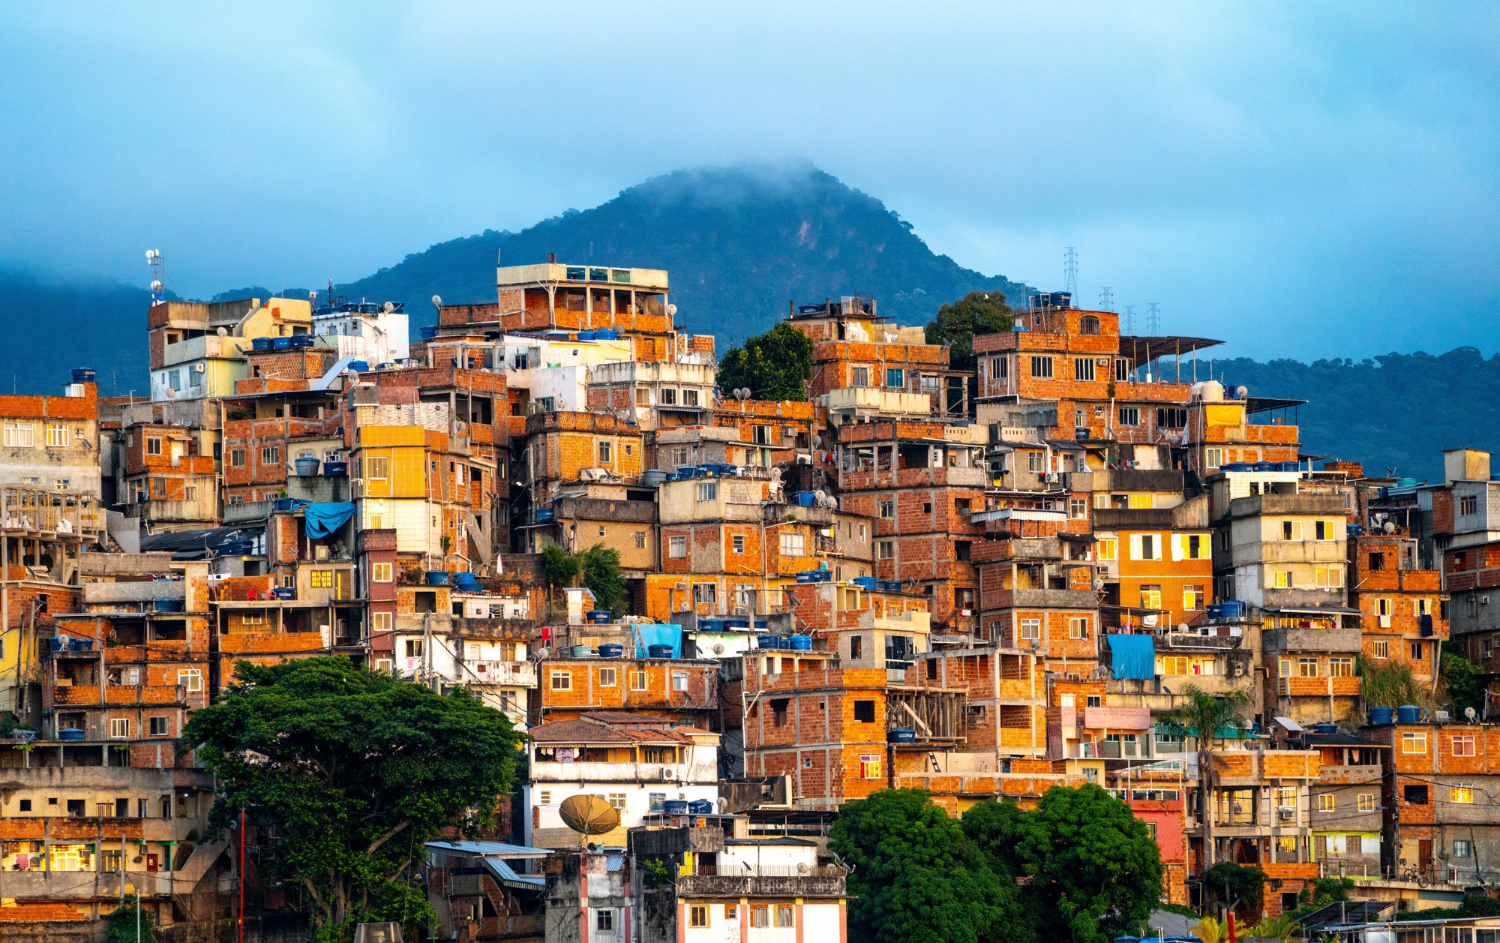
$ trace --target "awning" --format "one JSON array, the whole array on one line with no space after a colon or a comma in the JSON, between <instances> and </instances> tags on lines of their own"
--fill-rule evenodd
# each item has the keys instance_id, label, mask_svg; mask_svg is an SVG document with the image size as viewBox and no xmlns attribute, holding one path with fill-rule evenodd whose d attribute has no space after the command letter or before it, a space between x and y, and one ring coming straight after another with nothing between
<instances>
[{"instance_id":1,"label":"awning","mask_svg":"<svg viewBox=\"0 0 1500 943\"><path fill-rule=\"evenodd\" d=\"M1114 679L1128 679L1149 680L1155 676L1155 667L1154 636L1148 635L1108 634L1107 639L1112 655L1113 675Z\"/></svg>"},{"instance_id":2,"label":"awning","mask_svg":"<svg viewBox=\"0 0 1500 943\"><path fill-rule=\"evenodd\" d=\"M1317 615L1361 615L1361 610L1355 608L1341 607L1300 608L1288 607L1280 607L1278 608L1267 608L1265 612Z\"/></svg>"},{"instance_id":3,"label":"awning","mask_svg":"<svg viewBox=\"0 0 1500 943\"><path fill-rule=\"evenodd\" d=\"M668 624L639 624L635 626L638 642L635 657L641 658L647 657L650 646L657 645L672 645L672 658L681 658L683 629L679 624Z\"/></svg>"},{"instance_id":4,"label":"awning","mask_svg":"<svg viewBox=\"0 0 1500 943\"><path fill-rule=\"evenodd\" d=\"M322 502L303 504L307 537L315 539L330 535L344 525L355 513L355 504L348 502Z\"/></svg>"}]
</instances>

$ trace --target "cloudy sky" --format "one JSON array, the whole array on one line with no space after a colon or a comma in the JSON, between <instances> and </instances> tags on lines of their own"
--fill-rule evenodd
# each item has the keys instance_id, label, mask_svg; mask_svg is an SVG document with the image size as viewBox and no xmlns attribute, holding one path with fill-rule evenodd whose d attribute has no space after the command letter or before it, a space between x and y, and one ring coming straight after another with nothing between
<instances>
[{"instance_id":1,"label":"cloudy sky","mask_svg":"<svg viewBox=\"0 0 1500 943\"><path fill-rule=\"evenodd\" d=\"M1484 3L996 3L756 2L466 3L42 4L0 3L0 261L69 276L103 275L145 284L144 249L162 249L176 291L200 295L249 284L302 285L357 278L437 241L488 229L520 229L569 207L587 208L656 173L712 162L809 160L898 210L936 250L970 267L1053 288L1061 283L1063 246L1078 246L1081 293L1090 301L1108 284L1118 306L1160 303L1163 331L1227 337L1234 353L1305 358L1500 344L1500 4Z\"/></svg>"}]
</instances>

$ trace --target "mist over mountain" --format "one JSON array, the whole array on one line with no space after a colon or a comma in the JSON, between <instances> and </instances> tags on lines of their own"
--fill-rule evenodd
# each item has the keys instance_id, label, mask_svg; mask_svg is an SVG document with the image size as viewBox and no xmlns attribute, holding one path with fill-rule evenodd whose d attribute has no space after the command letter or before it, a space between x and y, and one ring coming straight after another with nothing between
<instances>
[{"instance_id":1,"label":"mist over mountain","mask_svg":"<svg viewBox=\"0 0 1500 943\"><path fill-rule=\"evenodd\" d=\"M496 255L506 264L535 263L555 252L560 262L667 268L681 327L719 337L721 354L732 342L767 329L786 311L787 301L810 302L852 293L872 293L884 314L904 324L925 323L941 304L973 290L998 291L1021 304L1029 288L1002 276L985 276L931 251L906 222L879 201L808 165L793 167L742 166L679 171L646 182L591 210L567 212L517 233L490 231L441 243L337 290L351 297L405 302L415 326L433 323L432 294L452 303L494 300ZM1434 478L1440 475L1440 449L1465 446L1500 450L1500 355L1487 358L1470 346L1439 355L1394 353L1369 360L1216 360L1216 372L1257 395L1309 400L1298 412L1306 452L1366 462L1368 471ZM70 367L94 366L104 395L144 394L146 387L148 290L118 282L45 276L0 265L0 392L59 392ZM261 286L219 292L211 300L274 294ZM287 289L286 296L307 298L307 289Z\"/></svg>"},{"instance_id":2,"label":"mist over mountain","mask_svg":"<svg viewBox=\"0 0 1500 943\"><path fill-rule=\"evenodd\" d=\"M588 211L571 210L517 233L494 231L441 243L339 290L350 297L404 301L418 325L435 322L430 299L436 293L448 303L494 301L496 261L514 265L542 262L553 252L561 262L668 269L680 325L693 332L716 334L724 350L730 342L763 331L786 310L788 301L811 302L860 292L877 297L881 313L905 324L926 323L943 303L975 290L999 291L1019 304L1030 288L1001 276L986 276L932 252L911 227L883 203L810 166L741 165L680 171L651 179Z\"/></svg>"}]
</instances>

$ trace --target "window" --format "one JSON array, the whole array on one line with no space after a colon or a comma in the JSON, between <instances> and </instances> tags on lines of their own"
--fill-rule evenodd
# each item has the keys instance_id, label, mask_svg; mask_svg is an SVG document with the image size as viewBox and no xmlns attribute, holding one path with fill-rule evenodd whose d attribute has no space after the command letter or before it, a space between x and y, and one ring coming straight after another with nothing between
<instances>
[{"instance_id":1,"label":"window","mask_svg":"<svg viewBox=\"0 0 1500 943\"><path fill-rule=\"evenodd\" d=\"M409 639L405 641L405 657L410 658L419 658L424 657L425 649L424 639Z\"/></svg>"},{"instance_id":2,"label":"window","mask_svg":"<svg viewBox=\"0 0 1500 943\"><path fill-rule=\"evenodd\" d=\"M1389 640L1376 640L1372 642L1372 657L1383 659L1389 659Z\"/></svg>"},{"instance_id":3,"label":"window","mask_svg":"<svg viewBox=\"0 0 1500 943\"><path fill-rule=\"evenodd\" d=\"M1456 757L1472 757L1476 755L1476 741L1473 734L1455 735L1452 741L1452 755Z\"/></svg>"},{"instance_id":4,"label":"window","mask_svg":"<svg viewBox=\"0 0 1500 943\"><path fill-rule=\"evenodd\" d=\"M150 456L160 456L162 453L162 440L158 437L146 437L145 442L146 454ZM48 444L52 445L51 438L52 427L48 427Z\"/></svg>"},{"instance_id":5,"label":"window","mask_svg":"<svg viewBox=\"0 0 1500 943\"><path fill-rule=\"evenodd\" d=\"M1095 379L1095 361L1091 358L1078 358L1074 360L1075 370L1075 380L1084 381L1091 381Z\"/></svg>"},{"instance_id":6,"label":"window","mask_svg":"<svg viewBox=\"0 0 1500 943\"><path fill-rule=\"evenodd\" d=\"M1071 498L1069 502L1069 517L1072 519L1083 519L1087 517L1087 502L1081 498Z\"/></svg>"},{"instance_id":7,"label":"window","mask_svg":"<svg viewBox=\"0 0 1500 943\"><path fill-rule=\"evenodd\" d=\"M1205 596L1203 585L1186 585L1183 591L1183 611L1195 611L1203 609Z\"/></svg>"},{"instance_id":8,"label":"window","mask_svg":"<svg viewBox=\"0 0 1500 943\"><path fill-rule=\"evenodd\" d=\"M1020 620L1019 625L1018 638L1025 639L1036 640L1040 638L1040 629L1041 621L1037 618L1025 618Z\"/></svg>"},{"instance_id":9,"label":"window","mask_svg":"<svg viewBox=\"0 0 1500 943\"><path fill-rule=\"evenodd\" d=\"M1410 642L1410 657L1412 661L1422 661L1424 658L1424 645L1420 642Z\"/></svg>"},{"instance_id":10,"label":"window","mask_svg":"<svg viewBox=\"0 0 1500 943\"><path fill-rule=\"evenodd\" d=\"M754 928L767 928L770 926L769 917L769 907L765 905L752 905L751 910L751 926Z\"/></svg>"},{"instance_id":11,"label":"window","mask_svg":"<svg viewBox=\"0 0 1500 943\"><path fill-rule=\"evenodd\" d=\"M602 464L610 464L612 461L612 446L610 442L601 440L598 444L598 461Z\"/></svg>"},{"instance_id":12,"label":"window","mask_svg":"<svg viewBox=\"0 0 1500 943\"><path fill-rule=\"evenodd\" d=\"M647 675L645 671L639 670L633 670L629 672L629 685L631 691L643 691L647 690Z\"/></svg>"},{"instance_id":13,"label":"window","mask_svg":"<svg viewBox=\"0 0 1500 943\"><path fill-rule=\"evenodd\" d=\"M875 723L875 702L872 700L855 700L853 710L854 721L862 723Z\"/></svg>"},{"instance_id":14,"label":"window","mask_svg":"<svg viewBox=\"0 0 1500 943\"><path fill-rule=\"evenodd\" d=\"M178 671L178 685L183 686L187 693L200 693L203 689L203 677L201 669L186 669Z\"/></svg>"},{"instance_id":15,"label":"window","mask_svg":"<svg viewBox=\"0 0 1500 943\"><path fill-rule=\"evenodd\" d=\"M279 446L264 446L261 450L261 465L276 465L280 463L280 451Z\"/></svg>"},{"instance_id":16,"label":"window","mask_svg":"<svg viewBox=\"0 0 1500 943\"><path fill-rule=\"evenodd\" d=\"M883 778L882 769L882 756L878 754L871 755L861 755L859 760L860 778L866 780L878 780Z\"/></svg>"},{"instance_id":17,"label":"window","mask_svg":"<svg viewBox=\"0 0 1500 943\"><path fill-rule=\"evenodd\" d=\"M636 549L645 549L647 545L647 535L645 531L636 531L634 534L634 545Z\"/></svg>"},{"instance_id":18,"label":"window","mask_svg":"<svg viewBox=\"0 0 1500 943\"><path fill-rule=\"evenodd\" d=\"M1425 732L1407 732L1402 734L1402 754L1425 754L1427 750L1427 737Z\"/></svg>"},{"instance_id":19,"label":"window","mask_svg":"<svg viewBox=\"0 0 1500 943\"><path fill-rule=\"evenodd\" d=\"M1406 803L1414 805L1424 805L1428 804L1428 787L1424 784L1414 784L1408 783L1403 786L1403 798Z\"/></svg>"},{"instance_id":20,"label":"window","mask_svg":"<svg viewBox=\"0 0 1500 943\"><path fill-rule=\"evenodd\" d=\"M4 446L9 447L29 448L34 446L34 429L31 423L17 422L9 422L4 425Z\"/></svg>"},{"instance_id":21,"label":"window","mask_svg":"<svg viewBox=\"0 0 1500 943\"><path fill-rule=\"evenodd\" d=\"M612 688L617 686L617 669L612 667L599 669L599 686L602 687Z\"/></svg>"},{"instance_id":22,"label":"window","mask_svg":"<svg viewBox=\"0 0 1500 943\"><path fill-rule=\"evenodd\" d=\"M673 671L671 675L672 691L685 692L688 690L689 676L687 672L679 671Z\"/></svg>"},{"instance_id":23,"label":"window","mask_svg":"<svg viewBox=\"0 0 1500 943\"><path fill-rule=\"evenodd\" d=\"M1203 536L1194 534L1183 536L1183 555L1185 559L1197 560L1205 558L1207 551L1207 541Z\"/></svg>"},{"instance_id":24,"label":"window","mask_svg":"<svg viewBox=\"0 0 1500 943\"><path fill-rule=\"evenodd\" d=\"M1474 800L1474 790L1472 784L1464 783L1456 783L1449 786L1449 801L1453 803L1472 803Z\"/></svg>"},{"instance_id":25,"label":"window","mask_svg":"<svg viewBox=\"0 0 1500 943\"><path fill-rule=\"evenodd\" d=\"M378 632L387 632L391 630L392 626L392 613L388 612L376 612L372 614L372 630Z\"/></svg>"},{"instance_id":26,"label":"window","mask_svg":"<svg viewBox=\"0 0 1500 943\"><path fill-rule=\"evenodd\" d=\"M1096 555L1098 560L1105 561L1111 561L1116 559L1117 551L1117 541L1114 539L1101 539L1096 542Z\"/></svg>"},{"instance_id":27,"label":"window","mask_svg":"<svg viewBox=\"0 0 1500 943\"><path fill-rule=\"evenodd\" d=\"M853 367L851 371L851 386L858 388L867 387L870 385L869 380L869 367Z\"/></svg>"},{"instance_id":28,"label":"window","mask_svg":"<svg viewBox=\"0 0 1500 943\"><path fill-rule=\"evenodd\" d=\"M745 554L745 535L732 535L732 549L735 554Z\"/></svg>"},{"instance_id":29,"label":"window","mask_svg":"<svg viewBox=\"0 0 1500 943\"><path fill-rule=\"evenodd\" d=\"M1210 448L1205 450L1205 468L1218 468L1222 463L1222 450L1217 448Z\"/></svg>"},{"instance_id":30,"label":"window","mask_svg":"<svg viewBox=\"0 0 1500 943\"><path fill-rule=\"evenodd\" d=\"M1317 807L1319 812L1331 812L1335 811L1335 795L1332 793L1323 793L1318 795L1318 805Z\"/></svg>"},{"instance_id":31,"label":"window","mask_svg":"<svg viewBox=\"0 0 1500 943\"><path fill-rule=\"evenodd\" d=\"M1089 638L1089 619L1086 617L1070 617L1068 621L1069 633L1069 638L1074 639L1085 639Z\"/></svg>"},{"instance_id":32,"label":"window","mask_svg":"<svg viewBox=\"0 0 1500 943\"><path fill-rule=\"evenodd\" d=\"M905 384L904 379L904 369L888 368L886 371L886 386L889 388L904 388Z\"/></svg>"},{"instance_id":33,"label":"window","mask_svg":"<svg viewBox=\"0 0 1500 943\"><path fill-rule=\"evenodd\" d=\"M1297 808L1297 787L1277 787L1273 789L1274 803L1277 806L1283 808Z\"/></svg>"},{"instance_id":34,"label":"window","mask_svg":"<svg viewBox=\"0 0 1500 943\"><path fill-rule=\"evenodd\" d=\"M689 907L690 927L697 928L706 928L709 926L708 905L693 905Z\"/></svg>"},{"instance_id":35,"label":"window","mask_svg":"<svg viewBox=\"0 0 1500 943\"><path fill-rule=\"evenodd\" d=\"M894 559L894 540L882 540L877 543L877 550L879 559Z\"/></svg>"},{"instance_id":36,"label":"window","mask_svg":"<svg viewBox=\"0 0 1500 943\"><path fill-rule=\"evenodd\" d=\"M1001 357L990 358L990 374L993 379L1008 379L1008 359Z\"/></svg>"},{"instance_id":37,"label":"window","mask_svg":"<svg viewBox=\"0 0 1500 943\"><path fill-rule=\"evenodd\" d=\"M771 445L771 426L756 424L751 426L752 438L752 443L756 445Z\"/></svg>"},{"instance_id":38,"label":"window","mask_svg":"<svg viewBox=\"0 0 1500 943\"><path fill-rule=\"evenodd\" d=\"M229 455L230 467L243 467L245 464L245 457L246 453L244 448L231 448Z\"/></svg>"},{"instance_id":39,"label":"window","mask_svg":"<svg viewBox=\"0 0 1500 943\"><path fill-rule=\"evenodd\" d=\"M162 716L155 716L148 718L149 728L149 735L154 736L167 736L169 733L169 718Z\"/></svg>"},{"instance_id":40,"label":"window","mask_svg":"<svg viewBox=\"0 0 1500 943\"><path fill-rule=\"evenodd\" d=\"M1272 572L1273 582L1273 588L1292 588L1292 575L1291 571L1278 570Z\"/></svg>"},{"instance_id":41,"label":"window","mask_svg":"<svg viewBox=\"0 0 1500 943\"><path fill-rule=\"evenodd\" d=\"M1333 522L1320 520L1314 523L1315 540L1330 540L1334 539L1333 533L1334 529Z\"/></svg>"},{"instance_id":42,"label":"window","mask_svg":"<svg viewBox=\"0 0 1500 943\"><path fill-rule=\"evenodd\" d=\"M1157 407L1156 412L1156 423L1159 428L1181 429L1187 425L1187 410L1183 408L1165 407Z\"/></svg>"},{"instance_id":43,"label":"window","mask_svg":"<svg viewBox=\"0 0 1500 943\"><path fill-rule=\"evenodd\" d=\"M163 478L154 478L152 481L154 495L159 498L165 497L166 491L166 480Z\"/></svg>"},{"instance_id":44,"label":"window","mask_svg":"<svg viewBox=\"0 0 1500 943\"><path fill-rule=\"evenodd\" d=\"M677 389L663 387L658 390L659 402L663 405L677 405Z\"/></svg>"},{"instance_id":45,"label":"window","mask_svg":"<svg viewBox=\"0 0 1500 943\"><path fill-rule=\"evenodd\" d=\"M1140 588L1141 604L1142 608L1153 610L1160 610L1162 607L1161 588L1159 585L1145 585Z\"/></svg>"},{"instance_id":46,"label":"window","mask_svg":"<svg viewBox=\"0 0 1500 943\"><path fill-rule=\"evenodd\" d=\"M1321 588L1339 588L1342 584L1342 568L1337 566L1315 568L1315 581L1317 586Z\"/></svg>"},{"instance_id":47,"label":"window","mask_svg":"<svg viewBox=\"0 0 1500 943\"><path fill-rule=\"evenodd\" d=\"M1282 522L1282 539L1289 541L1300 541L1302 538L1302 522L1289 520Z\"/></svg>"},{"instance_id":48,"label":"window","mask_svg":"<svg viewBox=\"0 0 1500 943\"><path fill-rule=\"evenodd\" d=\"M1053 358L1050 356L1031 356L1031 374L1033 378L1040 379L1049 379L1053 377Z\"/></svg>"},{"instance_id":49,"label":"window","mask_svg":"<svg viewBox=\"0 0 1500 943\"><path fill-rule=\"evenodd\" d=\"M1329 659L1329 676L1337 678L1342 677L1354 677L1354 659L1347 657L1333 657Z\"/></svg>"},{"instance_id":50,"label":"window","mask_svg":"<svg viewBox=\"0 0 1500 943\"><path fill-rule=\"evenodd\" d=\"M698 604L707 604L711 605L717 603L717 585L714 583L695 583L693 586L694 602Z\"/></svg>"},{"instance_id":51,"label":"window","mask_svg":"<svg viewBox=\"0 0 1500 943\"><path fill-rule=\"evenodd\" d=\"M794 927L794 910L792 905L776 905L776 927L781 928L789 928Z\"/></svg>"},{"instance_id":52,"label":"window","mask_svg":"<svg viewBox=\"0 0 1500 943\"><path fill-rule=\"evenodd\" d=\"M649 389L642 387L637 387L634 391L634 402L637 407L648 407L650 404L650 398Z\"/></svg>"},{"instance_id":53,"label":"window","mask_svg":"<svg viewBox=\"0 0 1500 943\"><path fill-rule=\"evenodd\" d=\"M1374 793L1361 793L1356 796L1357 808L1359 812L1372 812L1376 811L1376 798Z\"/></svg>"},{"instance_id":54,"label":"window","mask_svg":"<svg viewBox=\"0 0 1500 943\"><path fill-rule=\"evenodd\" d=\"M1468 858L1473 856L1473 848L1471 840L1461 839L1454 839L1453 846L1452 856L1456 858Z\"/></svg>"},{"instance_id":55,"label":"window","mask_svg":"<svg viewBox=\"0 0 1500 943\"><path fill-rule=\"evenodd\" d=\"M1317 657L1302 657L1298 659L1298 677L1303 678L1315 678L1319 676L1319 665Z\"/></svg>"},{"instance_id":56,"label":"window","mask_svg":"<svg viewBox=\"0 0 1500 943\"><path fill-rule=\"evenodd\" d=\"M1140 411L1138 407L1119 407L1118 412L1118 422L1120 426L1135 427L1140 425Z\"/></svg>"},{"instance_id":57,"label":"window","mask_svg":"<svg viewBox=\"0 0 1500 943\"><path fill-rule=\"evenodd\" d=\"M1155 560L1160 559L1159 546L1155 535L1146 534L1138 536L1139 548L1135 556L1137 560Z\"/></svg>"},{"instance_id":58,"label":"window","mask_svg":"<svg viewBox=\"0 0 1500 943\"><path fill-rule=\"evenodd\" d=\"M610 934L614 933L614 911L611 909L600 909L596 911L596 930Z\"/></svg>"},{"instance_id":59,"label":"window","mask_svg":"<svg viewBox=\"0 0 1500 943\"><path fill-rule=\"evenodd\" d=\"M703 482L697 484L696 496L696 500L700 502L713 501L717 499L717 482Z\"/></svg>"},{"instance_id":60,"label":"window","mask_svg":"<svg viewBox=\"0 0 1500 943\"><path fill-rule=\"evenodd\" d=\"M389 562L382 562L372 564L372 579L376 582L391 582L393 578L393 564Z\"/></svg>"},{"instance_id":61,"label":"window","mask_svg":"<svg viewBox=\"0 0 1500 943\"><path fill-rule=\"evenodd\" d=\"M669 536L668 541L668 552L669 558L676 559L682 559L686 557L686 536Z\"/></svg>"},{"instance_id":62,"label":"window","mask_svg":"<svg viewBox=\"0 0 1500 943\"><path fill-rule=\"evenodd\" d=\"M109 724L109 735L111 739L128 739L130 735L130 720L127 718L111 718Z\"/></svg>"},{"instance_id":63,"label":"window","mask_svg":"<svg viewBox=\"0 0 1500 943\"><path fill-rule=\"evenodd\" d=\"M648 793L648 808L651 813L661 813L664 809L664 803L666 800L666 793Z\"/></svg>"},{"instance_id":64,"label":"window","mask_svg":"<svg viewBox=\"0 0 1500 943\"><path fill-rule=\"evenodd\" d=\"M724 907L724 913L726 920L738 920L738 907L734 904L726 904Z\"/></svg>"},{"instance_id":65,"label":"window","mask_svg":"<svg viewBox=\"0 0 1500 943\"><path fill-rule=\"evenodd\" d=\"M610 805L616 809L622 811L627 808L627 795L624 793L609 793L607 799Z\"/></svg>"},{"instance_id":66,"label":"window","mask_svg":"<svg viewBox=\"0 0 1500 943\"><path fill-rule=\"evenodd\" d=\"M780 553L784 556L805 556L805 534L793 532L782 532L780 536Z\"/></svg>"},{"instance_id":67,"label":"window","mask_svg":"<svg viewBox=\"0 0 1500 943\"><path fill-rule=\"evenodd\" d=\"M787 715L788 699L775 699L771 703L773 718L773 726L778 727L783 727L787 726ZM769 657L767 660L768 664L777 660Z\"/></svg>"},{"instance_id":68,"label":"window","mask_svg":"<svg viewBox=\"0 0 1500 943\"><path fill-rule=\"evenodd\" d=\"M554 670L550 676L550 686L553 691L564 691L571 690L572 675L570 671Z\"/></svg>"},{"instance_id":69,"label":"window","mask_svg":"<svg viewBox=\"0 0 1500 943\"><path fill-rule=\"evenodd\" d=\"M1473 495L1465 495L1460 498L1459 506L1460 508L1459 513L1465 515L1477 514L1477 496Z\"/></svg>"},{"instance_id":70,"label":"window","mask_svg":"<svg viewBox=\"0 0 1500 943\"><path fill-rule=\"evenodd\" d=\"M331 588L333 585L333 572L330 570L314 570L310 572L310 586L313 588Z\"/></svg>"}]
</instances>

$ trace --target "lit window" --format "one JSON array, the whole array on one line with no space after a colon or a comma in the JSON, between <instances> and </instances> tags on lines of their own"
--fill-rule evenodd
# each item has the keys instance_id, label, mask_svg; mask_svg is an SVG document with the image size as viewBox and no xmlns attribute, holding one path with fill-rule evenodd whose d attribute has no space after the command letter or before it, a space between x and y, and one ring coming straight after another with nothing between
<instances>
[{"instance_id":1,"label":"lit window","mask_svg":"<svg viewBox=\"0 0 1500 943\"><path fill-rule=\"evenodd\" d=\"M1472 735L1457 735L1453 737L1452 746L1452 755L1459 757L1472 757L1476 755L1476 738Z\"/></svg>"},{"instance_id":2,"label":"lit window","mask_svg":"<svg viewBox=\"0 0 1500 943\"><path fill-rule=\"evenodd\" d=\"M1402 753L1407 754L1425 754L1427 750L1427 737L1425 732L1408 732L1402 734Z\"/></svg>"},{"instance_id":3,"label":"lit window","mask_svg":"<svg viewBox=\"0 0 1500 943\"><path fill-rule=\"evenodd\" d=\"M1449 794L1449 801L1455 803L1473 803L1474 792L1472 784L1462 783L1450 785Z\"/></svg>"},{"instance_id":4,"label":"lit window","mask_svg":"<svg viewBox=\"0 0 1500 943\"><path fill-rule=\"evenodd\" d=\"M389 562L382 562L380 563L374 563L372 567L372 579L376 582L391 582L393 578L393 564Z\"/></svg>"},{"instance_id":5,"label":"lit window","mask_svg":"<svg viewBox=\"0 0 1500 943\"><path fill-rule=\"evenodd\" d=\"M1115 560L1117 553L1117 541L1114 539L1101 539L1096 542L1096 555L1098 560L1105 561Z\"/></svg>"},{"instance_id":6,"label":"lit window","mask_svg":"<svg viewBox=\"0 0 1500 943\"><path fill-rule=\"evenodd\" d=\"M310 584L312 588L331 588L333 585L333 572L330 570L313 570L310 574Z\"/></svg>"},{"instance_id":7,"label":"lit window","mask_svg":"<svg viewBox=\"0 0 1500 943\"><path fill-rule=\"evenodd\" d=\"M1371 812L1376 811L1376 798L1374 793L1361 793L1357 795L1357 808L1359 812Z\"/></svg>"},{"instance_id":8,"label":"lit window","mask_svg":"<svg viewBox=\"0 0 1500 943\"><path fill-rule=\"evenodd\" d=\"M1318 796L1318 812L1331 812L1335 811L1335 795L1332 793L1323 793Z\"/></svg>"},{"instance_id":9,"label":"lit window","mask_svg":"<svg viewBox=\"0 0 1500 943\"><path fill-rule=\"evenodd\" d=\"M697 928L707 928L709 925L709 907L706 905L693 905L689 907L690 923L690 927Z\"/></svg>"}]
</instances>

